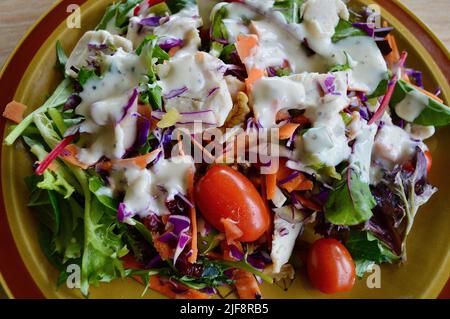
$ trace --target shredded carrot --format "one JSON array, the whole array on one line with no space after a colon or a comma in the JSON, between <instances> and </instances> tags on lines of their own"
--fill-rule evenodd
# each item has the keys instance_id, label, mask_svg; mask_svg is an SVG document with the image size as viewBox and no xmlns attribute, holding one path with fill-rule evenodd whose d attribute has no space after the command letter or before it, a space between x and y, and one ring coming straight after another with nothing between
<instances>
[{"instance_id":1,"label":"shredded carrot","mask_svg":"<svg viewBox=\"0 0 450 319\"><path fill-rule=\"evenodd\" d=\"M276 183L277 177L277 173L273 173L275 174L269 174L265 175L266 185L267 200L272 200L275 198L276 192L276 187L277 187Z\"/></svg>"},{"instance_id":2,"label":"shredded carrot","mask_svg":"<svg viewBox=\"0 0 450 319\"><path fill-rule=\"evenodd\" d=\"M213 162L217 160L216 159L206 148L204 148L202 144L198 142L195 138L191 138L190 141L191 139L192 144L201 150L203 154L204 154L212 160Z\"/></svg>"},{"instance_id":3,"label":"shredded carrot","mask_svg":"<svg viewBox=\"0 0 450 319\"><path fill-rule=\"evenodd\" d=\"M174 57L176 53L180 50L180 47L178 46L176 47L174 47L169 50L168 53L170 57Z\"/></svg>"},{"instance_id":4,"label":"shredded carrot","mask_svg":"<svg viewBox=\"0 0 450 319\"><path fill-rule=\"evenodd\" d=\"M233 221L228 218L221 218L221 220L220 220L224 227L225 236L228 244L230 245L234 243L237 239L241 238L243 234L243 232Z\"/></svg>"},{"instance_id":5,"label":"shredded carrot","mask_svg":"<svg viewBox=\"0 0 450 319\"><path fill-rule=\"evenodd\" d=\"M300 124L290 122L285 124L279 129L279 139L281 140L285 140L291 138L294 133L300 126Z\"/></svg>"},{"instance_id":6,"label":"shredded carrot","mask_svg":"<svg viewBox=\"0 0 450 319\"><path fill-rule=\"evenodd\" d=\"M400 58L400 54L395 37L390 33L386 36L386 41L387 39L388 43L392 50L386 57L386 60L388 65L392 70L392 68L399 59ZM384 20L383 25L384 27L388 27L388 23Z\"/></svg>"},{"instance_id":7,"label":"shredded carrot","mask_svg":"<svg viewBox=\"0 0 450 319\"><path fill-rule=\"evenodd\" d=\"M245 60L249 57L254 53L254 49L258 47L259 43L259 39L257 35L251 34L246 35L242 34L241 34L237 36L236 49L238 54L241 59L241 61L245 63Z\"/></svg>"},{"instance_id":8,"label":"shredded carrot","mask_svg":"<svg viewBox=\"0 0 450 319\"><path fill-rule=\"evenodd\" d=\"M6 105L5 109L2 116L18 124L22 121L24 117L24 113L27 108L27 106L21 103L14 101L12 101Z\"/></svg>"},{"instance_id":9,"label":"shredded carrot","mask_svg":"<svg viewBox=\"0 0 450 319\"><path fill-rule=\"evenodd\" d=\"M181 284L182 283L176 283L177 287L176 287L167 279L163 278L158 275L153 275L155 276L150 276L149 285L150 288L162 294L167 297L174 299L209 299L211 296L198 290L193 289Z\"/></svg>"},{"instance_id":10,"label":"shredded carrot","mask_svg":"<svg viewBox=\"0 0 450 319\"><path fill-rule=\"evenodd\" d=\"M192 168L188 173L187 180L188 178L188 193L189 199L193 205L193 206L190 210L191 227L192 227L191 249L192 253L188 258L189 263L194 263L197 261L198 251L197 240L198 242L198 231L197 218L195 206L194 187L194 171Z\"/></svg>"},{"instance_id":11,"label":"shredded carrot","mask_svg":"<svg viewBox=\"0 0 450 319\"><path fill-rule=\"evenodd\" d=\"M152 233L153 239L153 243L154 247L159 254L163 260L167 260L173 257L174 252L172 248L168 244L161 241L159 239L160 236L156 233L154 232Z\"/></svg>"},{"instance_id":12,"label":"shredded carrot","mask_svg":"<svg viewBox=\"0 0 450 319\"><path fill-rule=\"evenodd\" d=\"M235 282L235 286L240 299L261 299L261 292L257 281L253 274L241 269L236 269L233 273L233 279Z\"/></svg>"},{"instance_id":13,"label":"shredded carrot","mask_svg":"<svg viewBox=\"0 0 450 319\"><path fill-rule=\"evenodd\" d=\"M307 179L303 181L296 187L295 186L295 190L302 191L312 190L314 186L313 182L310 180Z\"/></svg>"},{"instance_id":14,"label":"shredded carrot","mask_svg":"<svg viewBox=\"0 0 450 319\"><path fill-rule=\"evenodd\" d=\"M156 149L156 150L146 154L132 158L127 159L113 160L112 163L113 165L117 164L124 165L130 164L134 164L140 168L145 169L150 162L154 160L161 151L160 149Z\"/></svg>"},{"instance_id":15,"label":"shredded carrot","mask_svg":"<svg viewBox=\"0 0 450 319\"><path fill-rule=\"evenodd\" d=\"M252 68L248 73L248 77L245 81L246 87L248 93L251 92L253 85L265 75L265 71L257 68Z\"/></svg>"},{"instance_id":16,"label":"shredded carrot","mask_svg":"<svg viewBox=\"0 0 450 319\"><path fill-rule=\"evenodd\" d=\"M112 165L113 166L111 161L107 160L100 162L95 166L99 169L105 171L110 171L112 169Z\"/></svg>"},{"instance_id":17,"label":"shredded carrot","mask_svg":"<svg viewBox=\"0 0 450 319\"><path fill-rule=\"evenodd\" d=\"M79 150L77 146L74 144L70 144L65 147L63 152L59 155L60 158L69 163L73 165L81 168L85 170L90 166L78 160L77 155Z\"/></svg>"},{"instance_id":18,"label":"shredded carrot","mask_svg":"<svg viewBox=\"0 0 450 319\"><path fill-rule=\"evenodd\" d=\"M290 180L285 183L281 184L280 186L290 193L291 192L298 189L297 188L306 180L306 177L300 172L298 172L298 175L294 177Z\"/></svg>"},{"instance_id":19,"label":"shredded carrot","mask_svg":"<svg viewBox=\"0 0 450 319\"><path fill-rule=\"evenodd\" d=\"M429 97L440 103L441 103L445 102L440 98L426 90L419 87L415 85L411 84L411 86L412 86Z\"/></svg>"}]
</instances>

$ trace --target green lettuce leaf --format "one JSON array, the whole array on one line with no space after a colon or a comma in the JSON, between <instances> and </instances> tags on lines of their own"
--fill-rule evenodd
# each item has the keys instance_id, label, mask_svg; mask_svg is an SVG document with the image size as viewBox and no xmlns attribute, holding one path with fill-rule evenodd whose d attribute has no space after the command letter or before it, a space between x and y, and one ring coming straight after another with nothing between
<instances>
[{"instance_id":1,"label":"green lettuce leaf","mask_svg":"<svg viewBox=\"0 0 450 319\"><path fill-rule=\"evenodd\" d=\"M175 14L187 7L187 6L196 5L197 1L195 0L167 0L166 3L172 13Z\"/></svg>"},{"instance_id":2,"label":"green lettuce leaf","mask_svg":"<svg viewBox=\"0 0 450 319\"><path fill-rule=\"evenodd\" d=\"M283 15L289 23L300 23L301 21L301 8L305 0L278 0L274 2L273 10L278 11L283 14Z\"/></svg>"},{"instance_id":3,"label":"green lettuce leaf","mask_svg":"<svg viewBox=\"0 0 450 319\"><path fill-rule=\"evenodd\" d=\"M51 97L40 107L31 113L22 120L8 135L5 139L5 145L12 145L17 139L33 122L34 116L37 114L45 113L48 109L57 107L62 105L66 102L69 97L73 92L72 86L70 80L65 79L56 89Z\"/></svg>"},{"instance_id":4,"label":"green lettuce leaf","mask_svg":"<svg viewBox=\"0 0 450 319\"><path fill-rule=\"evenodd\" d=\"M369 232L352 230L349 235L348 239L345 244L355 262L356 272L358 277L362 277L374 264L379 264L387 262L390 263L397 261L400 257L396 256L393 252L373 235Z\"/></svg>"},{"instance_id":5,"label":"green lettuce leaf","mask_svg":"<svg viewBox=\"0 0 450 319\"><path fill-rule=\"evenodd\" d=\"M336 27L335 32L335 33L332 38L332 42L335 43L341 40L349 37L360 36L368 36L367 33L360 29L353 26L352 23L341 19Z\"/></svg>"},{"instance_id":6,"label":"green lettuce leaf","mask_svg":"<svg viewBox=\"0 0 450 319\"><path fill-rule=\"evenodd\" d=\"M361 181L360 174L351 168L348 168L345 173L346 177L337 183L325 205L325 216L328 221L336 225L346 225L348 226L360 224L368 220L372 217L372 213L371 209L377 204L371 192L368 184Z\"/></svg>"},{"instance_id":7,"label":"green lettuce leaf","mask_svg":"<svg viewBox=\"0 0 450 319\"><path fill-rule=\"evenodd\" d=\"M440 127L445 126L450 124L450 108L444 104L440 103L434 99L427 96L408 83L403 80L399 80L397 84L390 102L390 105L394 111L395 110L395 106L403 100L409 92L415 90L418 95L422 95L428 101L428 105L424 105L424 109L420 114L414 121L415 125L416 124L427 126L435 126ZM418 101L420 103L422 102Z\"/></svg>"}]
</instances>

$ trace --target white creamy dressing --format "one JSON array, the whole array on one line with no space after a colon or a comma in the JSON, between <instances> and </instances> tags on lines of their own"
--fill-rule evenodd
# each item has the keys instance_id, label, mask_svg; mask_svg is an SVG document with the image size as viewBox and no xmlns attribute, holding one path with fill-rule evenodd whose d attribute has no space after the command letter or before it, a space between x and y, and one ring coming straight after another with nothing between
<instances>
[{"instance_id":1,"label":"white creamy dressing","mask_svg":"<svg viewBox=\"0 0 450 319\"><path fill-rule=\"evenodd\" d=\"M124 203L127 210L141 217L145 217L151 214L156 214L160 216L169 214L170 213L165 204L168 201L172 201L178 193L187 196L187 175L189 170L195 170L195 166L192 157L188 156L180 156L167 159L160 159L151 169L141 169L134 165L124 165L116 164L114 167L114 175L117 180L127 181L123 186L125 193Z\"/></svg>"},{"instance_id":2,"label":"white creamy dressing","mask_svg":"<svg viewBox=\"0 0 450 319\"><path fill-rule=\"evenodd\" d=\"M375 141L373 154L375 163L379 164L388 169L392 169L397 164L403 164L412 158L415 153L415 147L419 144L412 140L410 135L406 131L399 127L389 123L387 123L379 130L376 136Z\"/></svg>"},{"instance_id":3,"label":"white creamy dressing","mask_svg":"<svg viewBox=\"0 0 450 319\"><path fill-rule=\"evenodd\" d=\"M355 144L353 146L353 150L350 156L350 166L358 172L360 173L361 182L370 183L370 173L372 154L374 143L375 136L377 132L377 126L374 124L368 126L366 120L360 120L361 124L361 128L356 138Z\"/></svg>"},{"instance_id":4,"label":"white creamy dressing","mask_svg":"<svg viewBox=\"0 0 450 319\"><path fill-rule=\"evenodd\" d=\"M129 95L123 95L113 98L93 103L90 109L90 116L86 116L86 120L82 125L83 131L91 133L93 143L86 148L81 148L77 155L78 159L83 163L90 165L96 164L101 157L105 156L111 159L120 159L134 143L136 138L136 126L137 118L131 115L137 111L137 98L120 123L118 121L123 115L123 107L126 106L130 97Z\"/></svg>"},{"instance_id":5,"label":"white creamy dressing","mask_svg":"<svg viewBox=\"0 0 450 319\"><path fill-rule=\"evenodd\" d=\"M263 127L270 128L275 126L276 113L284 109L292 109L305 110L305 116L312 122L312 129L308 130L302 137L297 139L296 146L297 154L300 159L311 164L317 161L333 167L349 157L350 150L345 132L345 125L339 113L350 103L347 97L347 72L337 72L332 74L306 73L284 77L263 78L254 85L252 97L254 114ZM334 92L323 92L321 84L331 77L333 78Z\"/></svg>"},{"instance_id":6,"label":"white creamy dressing","mask_svg":"<svg viewBox=\"0 0 450 319\"><path fill-rule=\"evenodd\" d=\"M117 123L122 117L126 106L132 94L132 90L139 85L140 81L144 80L146 69L142 58L133 53L128 53L119 48L114 55L100 55L99 60L103 72L101 78L92 78L83 86L83 90L80 94L82 102L76 109L76 113L84 116L86 120L81 124L80 131L91 134L92 144L85 148L81 149L77 156L80 161L86 164L95 164L103 155L111 159L120 159L133 144L136 136L136 117L131 115L137 111L137 98L121 122Z\"/></svg>"},{"instance_id":7,"label":"white creamy dressing","mask_svg":"<svg viewBox=\"0 0 450 319\"><path fill-rule=\"evenodd\" d=\"M253 57L249 58L245 63L248 67L254 66L263 70L269 67L281 67L288 66L294 73L326 71L327 65L321 56L317 55L308 56L305 50L294 36L276 24L266 19L257 21L253 21L251 25L252 32L258 35L259 41L259 46Z\"/></svg>"},{"instance_id":8,"label":"white creamy dressing","mask_svg":"<svg viewBox=\"0 0 450 319\"><path fill-rule=\"evenodd\" d=\"M329 65L344 64L346 59L345 51L353 61L350 84L351 88L371 93L375 90L381 80L386 78L387 66L381 53L373 39L367 36L349 37L334 43L331 39L335 32L335 28L339 22L339 18L348 20L349 14L345 4L340 0L308 0L303 7L303 23L296 26L297 31L300 37L306 39L310 47L328 61Z\"/></svg>"},{"instance_id":9,"label":"white creamy dressing","mask_svg":"<svg viewBox=\"0 0 450 319\"><path fill-rule=\"evenodd\" d=\"M278 274L281 270L281 267L289 261L291 255L297 238L300 232L302 227L302 223L291 223L283 219L276 214L275 213L274 220L274 231L272 239L272 244L271 257L273 264L273 272Z\"/></svg>"},{"instance_id":10,"label":"white creamy dressing","mask_svg":"<svg viewBox=\"0 0 450 319\"><path fill-rule=\"evenodd\" d=\"M429 99L426 95L421 92L417 90L413 90L408 92L404 98L404 99L399 102L395 107L395 111L398 116L403 119L409 122L414 122L419 116L429 103Z\"/></svg>"},{"instance_id":11,"label":"white creamy dressing","mask_svg":"<svg viewBox=\"0 0 450 319\"><path fill-rule=\"evenodd\" d=\"M131 52L133 49L132 43L128 40L120 36L112 34L108 32L103 30L97 31L89 31L84 34L78 42L69 57L66 64L66 74L70 76L75 78L78 74L70 68L75 67L79 69L84 66L87 66L88 62L91 58L95 58L97 54L96 50L89 49L89 44L96 45L110 45L121 49L125 52Z\"/></svg>"},{"instance_id":12,"label":"white creamy dressing","mask_svg":"<svg viewBox=\"0 0 450 319\"><path fill-rule=\"evenodd\" d=\"M220 60L205 52L198 52L193 55L186 55L170 60L166 64L157 66L157 73L160 78L159 84L163 90L163 95L167 96L172 92L183 88L187 88L186 92L177 97L171 98L164 98L166 111L174 108L181 112L197 112L210 110L214 112L217 123L210 123L218 126L222 126L233 106L233 103L224 74L224 63Z\"/></svg>"},{"instance_id":13,"label":"white creamy dressing","mask_svg":"<svg viewBox=\"0 0 450 319\"><path fill-rule=\"evenodd\" d=\"M176 52L175 56L179 56L187 54L192 54L197 51L201 44L198 28L202 26L202 20L199 14L197 6L188 6L176 14L170 16L168 20L161 25L156 27L142 26L139 23L141 19L154 16L154 14L144 17L133 17L130 19L130 23L127 34L127 38L133 43L134 48L139 46L147 35L153 34L159 37L159 44L169 39L179 39L183 40L183 46Z\"/></svg>"}]
</instances>

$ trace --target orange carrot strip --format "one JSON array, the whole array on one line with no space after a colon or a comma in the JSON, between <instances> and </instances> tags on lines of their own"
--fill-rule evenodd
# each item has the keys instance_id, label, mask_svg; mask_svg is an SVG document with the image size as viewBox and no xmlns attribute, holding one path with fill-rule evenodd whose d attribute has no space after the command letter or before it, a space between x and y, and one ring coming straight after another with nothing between
<instances>
[{"instance_id":1,"label":"orange carrot strip","mask_svg":"<svg viewBox=\"0 0 450 319\"><path fill-rule=\"evenodd\" d=\"M241 229L231 220L228 218L221 218L221 223L223 224L225 232L225 236L228 244L230 245L236 240L242 237L243 233Z\"/></svg>"},{"instance_id":2,"label":"orange carrot strip","mask_svg":"<svg viewBox=\"0 0 450 319\"><path fill-rule=\"evenodd\" d=\"M253 51L259 44L259 40L257 36L253 34L243 35L245 34L240 34L239 36L238 34L236 45L235 43L236 49L238 54L241 59L241 61L245 63L245 60L254 53Z\"/></svg>"},{"instance_id":3,"label":"orange carrot strip","mask_svg":"<svg viewBox=\"0 0 450 319\"><path fill-rule=\"evenodd\" d=\"M252 88L253 85L265 75L264 70L263 70L256 68L252 68L248 73L248 77L245 81L246 87L248 93L251 92Z\"/></svg>"},{"instance_id":4,"label":"orange carrot strip","mask_svg":"<svg viewBox=\"0 0 450 319\"><path fill-rule=\"evenodd\" d=\"M12 101L6 105L5 109L2 116L18 124L22 121L24 117L24 113L27 108L27 106L21 103L14 101Z\"/></svg>"},{"instance_id":5,"label":"orange carrot strip","mask_svg":"<svg viewBox=\"0 0 450 319\"><path fill-rule=\"evenodd\" d=\"M168 280L166 281L158 275L153 275L155 276L150 276L149 285L150 288L162 294L167 297L174 299L209 299L210 295L188 287L179 283L177 283L179 290L184 292L176 292L174 288L175 288Z\"/></svg>"},{"instance_id":6,"label":"orange carrot strip","mask_svg":"<svg viewBox=\"0 0 450 319\"><path fill-rule=\"evenodd\" d=\"M426 90L419 87L415 85L411 84L411 86L412 86L429 97L435 100L440 103L441 103L445 102L440 98Z\"/></svg>"},{"instance_id":7,"label":"orange carrot strip","mask_svg":"<svg viewBox=\"0 0 450 319\"><path fill-rule=\"evenodd\" d=\"M291 138L294 133L300 125L301 124L293 123L289 123L291 122L284 124L279 130L279 139L281 140L285 140Z\"/></svg>"},{"instance_id":8,"label":"orange carrot strip","mask_svg":"<svg viewBox=\"0 0 450 319\"><path fill-rule=\"evenodd\" d=\"M197 243L198 239L197 218L195 206L194 189L194 172L191 168L188 173L188 193L189 199L194 206L190 209L190 215L192 231L191 247L192 255L187 258L190 263L195 263L197 260L198 252L198 248Z\"/></svg>"},{"instance_id":9,"label":"orange carrot strip","mask_svg":"<svg viewBox=\"0 0 450 319\"><path fill-rule=\"evenodd\" d=\"M233 279L235 282L235 286L240 299L261 299L261 292L257 281L253 274L241 269L236 269L233 273Z\"/></svg>"},{"instance_id":10,"label":"orange carrot strip","mask_svg":"<svg viewBox=\"0 0 450 319\"><path fill-rule=\"evenodd\" d=\"M198 142L195 138L192 138L190 139L193 145L197 147L207 156L214 161L217 159L205 148L204 148L202 144Z\"/></svg>"},{"instance_id":11,"label":"orange carrot strip","mask_svg":"<svg viewBox=\"0 0 450 319\"><path fill-rule=\"evenodd\" d=\"M78 154L79 148L74 144L70 144L65 147L63 152L59 155L60 158L69 163L73 165L81 168L85 170L90 166L78 160L79 159L75 156Z\"/></svg>"},{"instance_id":12,"label":"orange carrot strip","mask_svg":"<svg viewBox=\"0 0 450 319\"><path fill-rule=\"evenodd\" d=\"M168 52L169 56L172 57L180 50L180 47L178 46L176 47L171 48Z\"/></svg>"},{"instance_id":13,"label":"orange carrot strip","mask_svg":"<svg viewBox=\"0 0 450 319\"><path fill-rule=\"evenodd\" d=\"M272 200L275 198L276 190L277 184L276 186L277 174L275 173L273 174L269 174L265 175L266 185L267 200Z\"/></svg>"},{"instance_id":14,"label":"orange carrot strip","mask_svg":"<svg viewBox=\"0 0 450 319\"><path fill-rule=\"evenodd\" d=\"M307 179L303 181L294 189L298 191L303 191L312 190L314 185L312 181Z\"/></svg>"},{"instance_id":15,"label":"orange carrot strip","mask_svg":"<svg viewBox=\"0 0 450 319\"><path fill-rule=\"evenodd\" d=\"M156 250L159 254L163 260L167 260L173 257L173 249L169 246L170 245L159 240L159 236L158 234L153 232L152 234L153 236L153 244Z\"/></svg>"},{"instance_id":16,"label":"orange carrot strip","mask_svg":"<svg viewBox=\"0 0 450 319\"><path fill-rule=\"evenodd\" d=\"M299 172L299 174L287 182L280 185L280 186L286 190L286 191L291 192L297 189L297 187L306 180L306 178L303 174Z\"/></svg>"},{"instance_id":17,"label":"orange carrot strip","mask_svg":"<svg viewBox=\"0 0 450 319\"><path fill-rule=\"evenodd\" d=\"M113 165L117 164L124 165L133 164L137 166L142 169L145 169L149 163L157 157L157 155L162 151L159 149L157 149L153 151L144 155L139 156L132 158L127 159L113 160L112 163Z\"/></svg>"}]
</instances>

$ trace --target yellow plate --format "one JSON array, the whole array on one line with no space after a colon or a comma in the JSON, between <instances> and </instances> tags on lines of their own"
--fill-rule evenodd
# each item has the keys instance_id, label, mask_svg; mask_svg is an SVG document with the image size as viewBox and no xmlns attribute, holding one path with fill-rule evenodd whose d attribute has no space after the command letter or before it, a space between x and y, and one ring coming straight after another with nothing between
<instances>
[{"instance_id":1,"label":"yellow plate","mask_svg":"<svg viewBox=\"0 0 450 319\"><path fill-rule=\"evenodd\" d=\"M439 191L426 206L421 208L408 241L408 261L402 268L397 265L384 265L381 269L381 288L369 289L366 284L366 278L359 280L352 292L333 295L332 298L435 298L442 289L450 274L450 242L449 238L450 220L450 181L446 172L450 158L450 128L440 129L428 143L433 154L434 166L430 177L432 183L438 187ZM80 298L79 292L63 287L56 289L57 272L48 262L39 248L36 221L26 206L27 194L23 178L31 173L31 159L19 143L12 147L3 146L1 152L2 201L0 207L0 257L1 281L11 297ZM105 0L63 0L56 4L44 18L39 21L19 46L3 70L0 80L1 93L0 100L1 108L13 98L33 107L39 107L60 79L54 68L55 62L54 45L59 38L67 52L71 50L82 34L95 26L103 14L106 6L113 1ZM408 66L422 70L427 88L433 90L440 86L447 103L450 96L450 59L448 53L432 33L416 18L395 0L377 0L379 4L388 9L382 11L383 17L396 29L395 33L401 49L406 49L409 53ZM276 285L264 285L262 289L264 298L320 298L329 297L312 288L301 269L287 291ZM91 290L91 298L140 298L143 286L132 280L118 280ZM69 4L81 4L81 29L69 29L66 23L66 9ZM158 293L149 292L145 297L152 298L162 297ZM1 130L8 127L4 120L0 120ZM357 1L367 4L368 0Z\"/></svg>"}]
</instances>

